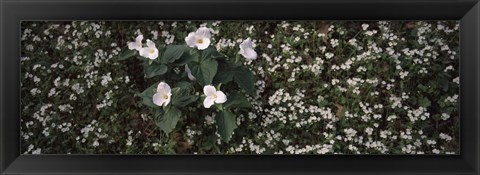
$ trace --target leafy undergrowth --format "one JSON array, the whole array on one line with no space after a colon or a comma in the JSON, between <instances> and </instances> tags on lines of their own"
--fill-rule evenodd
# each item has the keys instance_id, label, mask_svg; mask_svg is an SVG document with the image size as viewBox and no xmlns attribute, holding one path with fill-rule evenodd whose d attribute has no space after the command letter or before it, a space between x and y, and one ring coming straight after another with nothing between
<instances>
[{"instance_id":1,"label":"leafy undergrowth","mask_svg":"<svg viewBox=\"0 0 480 175\"><path fill-rule=\"evenodd\" d=\"M21 84L21 151L26 154L237 154L450 154L459 153L459 24L455 21L316 21L301 21L189 22L185 21L153 22L22 22ZM242 90L234 92L245 96L252 105L253 109L234 111L236 126L229 141L223 141L215 123L219 117L225 117L226 113L218 113L214 110L196 110L203 105L201 100L179 110L185 111L172 131L167 134L155 122L155 111L146 106L138 95L153 85L184 71L173 67L166 75L154 76L145 75L144 62L138 59L116 60L128 49L127 44L140 34L158 44L171 45L183 45L189 32L197 30L201 25L212 29L211 47L226 55L237 56L243 39L251 38L259 58L252 60L241 60L244 67L253 72L255 80L254 93L250 94ZM230 90L236 84L229 84L222 87ZM178 74L179 78L186 79L187 74Z\"/></svg>"}]
</instances>

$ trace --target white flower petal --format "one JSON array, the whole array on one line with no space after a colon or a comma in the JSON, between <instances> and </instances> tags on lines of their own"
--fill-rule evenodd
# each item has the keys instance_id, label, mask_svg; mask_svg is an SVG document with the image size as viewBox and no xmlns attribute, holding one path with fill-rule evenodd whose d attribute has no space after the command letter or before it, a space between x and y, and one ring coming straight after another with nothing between
<instances>
[{"instance_id":1,"label":"white flower petal","mask_svg":"<svg viewBox=\"0 0 480 175\"><path fill-rule=\"evenodd\" d=\"M194 48L196 45L196 41L195 41L196 39L195 34L196 33L192 32L190 33L189 33L187 37L185 39L186 44L190 47Z\"/></svg>"},{"instance_id":2,"label":"white flower petal","mask_svg":"<svg viewBox=\"0 0 480 175\"><path fill-rule=\"evenodd\" d=\"M169 85L168 84L164 82L160 82L157 87L157 93L162 93L167 94L171 93L171 89Z\"/></svg>"},{"instance_id":3,"label":"white flower petal","mask_svg":"<svg viewBox=\"0 0 480 175\"><path fill-rule=\"evenodd\" d=\"M134 42L128 42L128 47L130 50L134 50L135 49L136 51L137 47L137 44Z\"/></svg>"},{"instance_id":4,"label":"white flower petal","mask_svg":"<svg viewBox=\"0 0 480 175\"><path fill-rule=\"evenodd\" d=\"M143 37L143 35L138 35L135 40L136 40L136 43L142 43Z\"/></svg>"},{"instance_id":5,"label":"white flower petal","mask_svg":"<svg viewBox=\"0 0 480 175\"><path fill-rule=\"evenodd\" d=\"M204 86L203 90L205 95L208 97L206 98L214 96L216 92L216 90L214 86L210 85L205 85L207 86Z\"/></svg>"},{"instance_id":6,"label":"white flower petal","mask_svg":"<svg viewBox=\"0 0 480 175\"><path fill-rule=\"evenodd\" d=\"M131 50L135 50L133 49L140 51L142 49L142 45L143 35L140 35L136 37L135 42L129 42L127 43L128 47Z\"/></svg>"},{"instance_id":7,"label":"white flower petal","mask_svg":"<svg viewBox=\"0 0 480 175\"><path fill-rule=\"evenodd\" d=\"M253 43L249 37L240 44L240 49L239 53L243 56L248 60L253 60L257 58L257 54L254 50L253 47Z\"/></svg>"},{"instance_id":8,"label":"white flower petal","mask_svg":"<svg viewBox=\"0 0 480 175\"><path fill-rule=\"evenodd\" d=\"M222 91L217 91L216 93L217 97L215 99L215 103L225 103L227 101L227 97L226 96Z\"/></svg>"},{"instance_id":9,"label":"white flower petal","mask_svg":"<svg viewBox=\"0 0 480 175\"><path fill-rule=\"evenodd\" d=\"M156 44L152 41L148 39L147 40L147 47L152 48L156 48L155 45Z\"/></svg>"},{"instance_id":10,"label":"white flower petal","mask_svg":"<svg viewBox=\"0 0 480 175\"><path fill-rule=\"evenodd\" d=\"M158 56L158 49L154 48L149 48L149 53L148 54L150 55L146 56L150 59L156 59ZM153 49L153 54L152 52Z\"/></svg>"},{"instance_id":11,"label":"white flower petal","mask_svg":"<svg viewBox=\"0 0 480 175\"><path fill-rule=\"evenodd\" d=\"M146 48L141 48L139 51L140 56L147 57L149 56L150 49L145 47Z\"/></svg>"},{"instance_id":12,"label":"white flower petal","mask_svg":"<svg viewBox=\"0 0 480 175\"><path fill-rule=\"evenodd\" d=\"M195 35L204 37L205 38L209 38L207 39L211 38L211 36L210 29L206 27L200 27L195 33Z\"/></svg>"},{"instance_id":13,"label":"white flower petal","mask_svg":"<svg viewBox=\"0 0 480 175\"><path fill-rule=\"evenodd\" d=\"M248 60L255 60L257 58L257 54L253 49L249 48L245 49L243 53L240 53Z\"/></svg>"},{"instance_id":14,"label":"white flower petal","mask_svg":"<svg viewBox=\"0 0 480 175\"><path fill-rule=\"evenodd\" d=\"M206 108L210 108L214 103L214 101L215 99L208 97L206 97L203 103L204 107Z\"/></svg>"},{"instance_id":15,"label":"white flower petal","mask_svg":"<svg viewBox=\"0 0 480 175\"><path fill-rule=\"evenodd\" d=\"M165 100L164 105L165 106L169 104L171 100L171 95L173 94L169 93L166 93L168 94L165 94L168 98Z\"/></svg>"},{"instance_id":16,"label":"white flower petal","mask_svg":"<svg viewBox=\"0 0 480 175\"><path fill-rule=\"evenodd\" d=\"M153 97L153 103L157 105L158 106L162 106L163 104L164 102L165 104L166 99L162 97L165 96L161 93L155 93ZM169 97L168 100L170 99Z\"/></svg>"},{"instance_id":17,"label":"white flower petal","mask_svg":"<svg viewBox=\"0 0 480 175\"><path fill-rule=\"evenodd\" d=\"M247 39L243 41L240 45L241 50L242 49L251 48L253 49L253 43L250 38L247 38Z\"/></svg>"},{"instance_id":18,"label":"white flower petal","mask_svg":"<svg viewBox=\"0 0 480 175\"><path fill-rule=\"evenodd\" d=\"M203 50L207 48L208 48L208 47L210 43L210 39L206 38L203 38L201 43L196 43L196 45L199 50Z\"/></svg>"}]
</instances>

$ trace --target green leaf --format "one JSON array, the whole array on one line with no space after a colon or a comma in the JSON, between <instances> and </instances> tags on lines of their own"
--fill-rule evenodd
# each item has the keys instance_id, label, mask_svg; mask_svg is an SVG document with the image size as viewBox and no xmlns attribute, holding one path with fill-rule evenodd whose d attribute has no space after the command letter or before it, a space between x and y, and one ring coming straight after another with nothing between
<instances>
[{"instance_id":1,"label":"green leaf","mask_svg":"<svg viewBox=\"0 0 480 175\"><path fill-rule=\"evenodd\" d=\"M216 84L222 83L225 84L233 80L234 73L233 71L236 67L234 64L229 61L219 61L218 72L214 78L213 82Z\"/></svg>"},{"instance_id":2,"label":"green leaf","mask_svg":"<svg viewBox=\"0 0 480 175\"><path fill-rule=\"evenodd\" d=\"M230 112L226 110L222 111L220 111L216 116L215 118L218 130L218 132L224 142L228 142L231 138L233 131L237 128L235 116Z\"/></svg>"},{"instance_id":3,"label":"green leaf","mask_svg":"<svg viewBox=\"0 0 480 175\"><path fill-rule=\"evenodd\" d=\"M443 77L438 80L439 84L442 88L442 90L446 92L447 90L448 92L449 85L449 81L444 77Z\"/></svg>"},{"instance_id":4,"label":"green leaf","mask_svg":"<svg viewBox=\"0 0 480 175\"><path fill-rule=\"evenodd\" d=\"M238 84L239 87L245 90L246 90L247 93L251 95L255 95L254 79L254 75L253 74L249 69L243 67L239 67L235 69L234 74L233 81Z\"/></svg>"},{"instance_id":5,"label":"green leaf","mask_svg":"<svg viewBox=\"0 0 480 175\"><path fill-rule=\"evenodd\" d=\"M144 69L145 74L147 78L151 78L158 75L162 75L166 73L168 69L169 68L165 65L163 64L153 63L150 65L147 64Z\"/></svg>"},{"instance_id":6,"label":"green leaf","mask_svg":"<svg viewBox=\"0 0 480 175\"><path fill-rule=\"evenodd\" d=\"M205 85L212 84L213 79L216 73L217 73L217 69L218 65L217 61L216 61L212 59L206 59L208 60L203 60L199 63L197 63L189 65L191 68L192 75L197 79L200 84L200 85L204 86Z\"/></svg>"},{"instance_id":7,"label":"green leaf","mask_svg":"<svg viewBox=\"0 0 480 175\"><path fill-rule=\"evenodd\" d=\"M234 108L252 108L252 106L251 104L242 94L238 93L231 93L233 94L229 94L227 98L227 102L225 104L225 108L229 108L227 109Z\"/></svg>"},{"instance_id":8,"label":"green leaf","mask_svg":"<svg viewBox=\"0 0 480 175\"><path fill-rule=\"evenodd\" d=\"M431 66L432 70L435 72L441 71L442 70L442 66L437 64L435 64Z\"/></svg>"},{"instance_id":9,"label":"green leaf","mask_svg":"<svg viewBox=\"0 0 480 175\"><path fill-rule=\"evenodd\" d=\"M183 45L168 45L170 46L166 46L166 50L165 51L160 59L160 62L165 64L166 63L171 63L178 59L182 56L184 52L187 48L187 46Z\"/></svg>"},{"instance_id":10,"label":"green leaf","mask_svg":"<svg viewBox=\"0 0 480 175\"><path fill-rule=\"evenodd\" d=\"M192 95L190 94L191 90L191 88L189 87L177 87L172 89L172 104L175 106L180 107L184 107L188 105L193 102L195 102L198 98L198 96Z\"/></svg>"},{"instance_id":11,"label":"green leaf","mask_svg":"<svg viewBox=\"0 0 480 175\"><path fill-rule=\"evenodd\" d=\"M155 84L151 86L145 90L141 93L136 96L138 96L142 98L142 103L147 106L150 107L155 107L153 108L160 107L153 103L153 96L156 92L157 87L159 83L155 83Z\"/></svg>"},{"instance_id":12,"label":"green leaf","mask_svg":"<svg viewBox=\"0 0 480 175\"><path fill-rule=\"evenodd\" d=\"M254 78L254 76L252 72L248 69L242 66L235 65L235 64L229 61L220 61L219 71L215 77L214 81L216 84L221 83L225 84L233 80L239 87L247 91L247 93L251 95L255 95Z\"/></svg>"},{"instance_id":13,"label":"green leaf","mask_svg":"<svg viewBox=\"0 0 480 175\"><path fill-rule=\"evenodd\" d=\"M199 56L198 52L195 51L188 48L184 51L184 52L182 56L179 59L174 62L177 66L178 65L182 66L189 63L193 61L199 62Z\"/></svg>"},{"instance_id":14,"label":"green leaf","mask_svg":"<svg viewBox=\"0 0 480 175\"><path fill-rule=\"evenodd\" d=\"M169 106L163 114L157 117L156 125L163 131L167 134L171 132L175 127L181 116L181 111L175 107L171 106Z\"/></svg>"},{"instance_id":15,"label":"green leaf","mask_svg":"<svg viewBox=\"0 0 480 175\"><path fill-rule=\"evenodd\" d=\"M216 75L213 81L216 84L222 83L225 84L233 80L233 76L234 76L232 71L224 71L220 72L220 70Z\"/></svg>"},{"instance_id":16,"label":"green leaf","mask_svg":"<svg viewBox=\"0 0 480 175\"><path fill-rule=\"evenodd\" d=\"M177 99L173 102L173 106L174 105L178 107L184 107L192 103L193 102L197 101L198 97L198 96L193 95L189 95L187 96L183 96L176 98Z\"/></svg>"},{"instance_id":17,"label":"green leaf","mask_svg":"<svg viewBox=\"0 0 480 175\"><path fill-rule=\"evenodd\" d=\"M430 100L427 98L423 97L419 99L418 104L422 107L426 108L430 106L431 104Z\"/></svg>"},{"instance_id":18,"label":"green leaf","mask_svg":"<svg viewBox=\"0 0 480 175\"><path fill-rule=\"evenodd\" d=\"M192 86L192 84L186 81L179 81L181 82L175 83L175 87L187 88L191 88Z\"/></svg>"},{"instance_id":19,"label":"green leaf","mask_svg":"<svg viewBox=\"0 0 480 175\"><path fill-rule=\"evenodd\" d=\"M123 52L117 57L116 56L116 60L120 61L128 59L135 56L137 54L137 50L131 50L127 48L125 48Z\"/></svg>"},{"instance_id":20,"label":"green leaf","mask_svg":"<svg viewBox=\"0 0 480 175\"><path fill-rule=\"evenodd\" d=\"M201 60L211 59L222 58L220 57L225 57L224 55L218 52L215 48L210 47L202 51Z\"/></svg>"}]
</instances>

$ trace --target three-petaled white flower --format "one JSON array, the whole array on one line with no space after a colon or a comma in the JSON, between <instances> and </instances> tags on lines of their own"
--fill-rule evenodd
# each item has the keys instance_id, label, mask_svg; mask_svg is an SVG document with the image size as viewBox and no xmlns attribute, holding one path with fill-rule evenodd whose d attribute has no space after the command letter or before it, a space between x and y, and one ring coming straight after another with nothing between
<instances>
[{"instance_id":1,"label":"three-petaled white flower","mask_svg":"<svg viewBox=\"0 0 480 175\"><path fill-rule=\"evenodd\" d=\"M193 32L189 33L185 40L188 46L193 48L197 47L199 50L203 50L207 48L208 47L210 43L210 39L211 35L210 33L210 29L205 27L201 27L195 32Z\"/></svg>"},{"instance_id":2,"label":"three-petaled white flower","mask_svg":"<svg viewBox=\"0 0 480 175\"><path fill-rule=\"evenodd\" d=\"M204 100L203 104L205 108L209 108L215 103L220 103L218 104L225 103L227 100L227 98L225 94L221 91L217 91L214 86L210 85L206 85L203 89L204 93L206 96L205 100Z\"/></svg>"},{"instance_id":3,"label":"three-petaled white flower","mask_svg":"<svg viewBox=\"0 0 480 175\"><path fill-rule=\"evenodd\" d=\"M253 43L249 37L240 44L240 49L239 53L246 58L246 60L250 61L251 60L255 60L257 58L257 54L254 50L253 47Z\"/></svg>"},{"instance_id":4,"label":"three-petaled white flower","mask_svg":"<svg viewBox=\"0 0 480 175\"><path fill-rule=\"evenodd\" d=\"M128 48L131 50L135 50L140 51L142 49L142 45L143 35L138 35L135 40L135 42L128 42Z\"/></svg>"},{"instance_id":5,"label":"three-petaled white flower","mask_svg":"<svg viewBox=\"0 0 480 175\"><path fill-rule=\"evenodd\" d=\"M189 79L193 81L193 80L197 80L196 79L192 74L191 71L188 66L189 65L185 64L185 70Z\"/></svg>"},{"instance_id":6,"label":"three-petaled white flower","mask_svg":"<svg viewBox=\"0 0 480 175\"><path fill-rule=\"evenodd\" d=\"M166 83L164 82L162 82L158 84L156 93L154 94L153 99L154 104L158 105L159 106L167 106L169 103L171 99L171 90L170 86Z\"/></svg>"},{"instance_id":7,"label":"three-petaled white flower","mask_svg":"<svg viewBox=\"0 0 480 175\"><path fill-rule=\"evenodd\" d=\"M147 47L142 48L140 51L140 56L146 57L150 59L156 59L158 56L158 49L156 47L154 42L148 39L147 40Z\"/></svg>"}]
</instances>

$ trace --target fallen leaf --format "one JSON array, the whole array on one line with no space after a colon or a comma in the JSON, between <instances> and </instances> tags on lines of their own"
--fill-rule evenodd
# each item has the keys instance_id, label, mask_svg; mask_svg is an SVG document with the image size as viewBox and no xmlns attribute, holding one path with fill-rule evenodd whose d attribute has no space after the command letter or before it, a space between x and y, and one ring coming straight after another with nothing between
<instances>
[{"instance_id":1,"label":"fallen leaf","mask_svg":"<svg viewBox=\"0 0 480 175\"><path fill-rule=\"evenodd\" d=\"M408 22L406 25L407 28L410 29L414 28L415 27L415 23L413 22Z\"/></svg>"},{"instance_id":2,"label":"fallen leaf","mask_svg":"<svg viewBox=\"0 0 480 175\"><path fill-rule=\"evenodd\" d=\"M337 108L336 114L334 114L338 117L340 117L344 112L344 106L338 105L340 104L335 104L335 105Z\"/></svg>"},{"instance_id":3,"label":"fallen leaf","mask_svg":"<svg viewBox=\"0 0 480 175\"><path fill-rule=\"evenodd\" d=\"M325 35L326 36L322 38L324 42L327 42L328 34L328 30L330 26L330 25L325 22L322 22L320 25L319 32Z\"/></svg>"}]
</instances>

